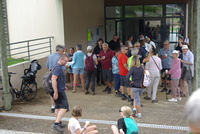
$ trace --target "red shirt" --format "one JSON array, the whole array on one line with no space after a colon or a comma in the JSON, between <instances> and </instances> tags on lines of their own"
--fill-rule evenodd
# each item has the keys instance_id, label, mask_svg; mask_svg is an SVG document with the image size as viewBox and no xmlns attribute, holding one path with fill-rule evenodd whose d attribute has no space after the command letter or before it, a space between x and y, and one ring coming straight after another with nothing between
<instances>
[{"instance_id":1,"label":"red shirt","mask_svg":"<svg viewBox=\"0 0 200 134\"><path fill-rule=\"evenodd\" d=\"M118 63L119 71L119 75L126 76L126 75L128 72L128 71L124 66L124 64L128 64L127 63L128 58L125 54L121 53L118 55Z\"/></svg>"},{"instance_id":2,"label":"red shirt","mask_svg":"<svg viewBox=\"0 0 200 134\"><path fill-rule=\"evenodd\" d=\"M109 48L108 51L106 53L102 50L100 51L99 56L100 58L104 56L106 57L104 58L106 59L102 60L101 59L102 69L110 69L111 67L111 60L114 55L114 54Z\"/></svg>"}]
</instances>

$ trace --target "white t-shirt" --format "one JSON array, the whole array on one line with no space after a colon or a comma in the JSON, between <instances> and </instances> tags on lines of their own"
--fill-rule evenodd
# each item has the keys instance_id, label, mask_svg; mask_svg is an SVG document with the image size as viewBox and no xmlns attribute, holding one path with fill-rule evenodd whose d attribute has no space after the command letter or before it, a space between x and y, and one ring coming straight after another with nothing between
<instances>
[{"instance_id":1,"label":"white t-shirt","mask_svg":"<svg viewBox=\"0 0 200 134\"><path fill-rule=\"evenodd\" d=\"M132 41L127 41L128 45L128 47L132 47L133 46L131 42Z\"/></svg>"},{"instance_id":2,"label":"white t-shirt","mask_svg":"<svg viewBox=\"0 0 200 134\"><path fill-rule=\"evenodd\" d=\"M98 57L94 54L93 54L93 58L95 69L96 67L96 62L95 62L97 58ZM93 53L87 53L88 56L91 56L92 54ZM84 62L86 58L86 55L84 55Z\"/></svg>"},{"instance_id":3,"label":"white t-shirt","mask_svg":"<svg viewBox=\"0 0 200 134\"><path fill-rule=\"evenodd\" d=\"M69 120L68 127L69 131L70 129L71 134L76 134L76 130L79 129L80 129L81 132L81 127L79 121L78 120L74 118L70 118Z\"/></svg>"}]
</instances>

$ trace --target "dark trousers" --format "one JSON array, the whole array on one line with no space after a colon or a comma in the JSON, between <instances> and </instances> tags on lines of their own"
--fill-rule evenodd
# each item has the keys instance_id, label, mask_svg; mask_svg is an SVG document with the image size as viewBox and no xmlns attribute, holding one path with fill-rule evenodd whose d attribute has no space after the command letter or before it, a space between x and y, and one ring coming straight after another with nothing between
<instances>
[{"instance_id":1,"label":"dark trousers","mask_svg":"<svg viewBox=\"0 0 200 134\"><path fill-rule=\"evenodd\" d=\"M96 75L97 81L96 80L97 84L103 83L102 71L101 64L98 64L97 67Z\"/></svg>"},{"instance_id":2,"label":"dark trousers","mask_svg":"<svg viewBox=\"0 0 200 134\"><path fill-rule=\"evenodd\" d=\"M95 91L95 73L96 71L92 72L86 72L87 78L85 88L85 90L89 90L88 89L91 82L91 90L94 91Z\"/></svg>"}]
</instances>

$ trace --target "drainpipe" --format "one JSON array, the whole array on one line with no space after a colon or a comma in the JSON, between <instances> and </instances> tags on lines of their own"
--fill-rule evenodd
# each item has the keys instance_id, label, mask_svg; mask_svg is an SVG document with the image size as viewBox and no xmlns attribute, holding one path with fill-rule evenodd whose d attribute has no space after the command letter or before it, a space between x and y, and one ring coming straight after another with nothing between
<instances>
[{"instance_id":1,"label":"drainpipe","mask_svg":"<svg viewBox=\"0 0 200 134\"><path fill-rule=\"evenodd\" d=\"M5 102L4 109L7 110L11 110L11 105L10 90L8 80L8 75L7 58L6 43L5 39L4 28L3 16L2 9L2 0L0 0L0 34L1 32L0 37L0 51L1 67L2 83L4 95L4 104Z\"/></svg>"}]
</instances>

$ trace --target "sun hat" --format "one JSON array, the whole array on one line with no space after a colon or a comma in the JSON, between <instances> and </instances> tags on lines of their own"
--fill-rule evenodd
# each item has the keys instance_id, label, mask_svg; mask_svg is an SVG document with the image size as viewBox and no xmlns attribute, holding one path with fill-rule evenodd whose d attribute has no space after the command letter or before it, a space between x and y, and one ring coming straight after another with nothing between
<instances>
[{"instance_id":1,"label":"sun hat","mask_svg":"<svg viewBox=\"0 0 200 134\"><path fill-rule=\"evenodd\" d=\"M183 45L181 49L188 49L188 46L187 45Z\"/></svg>"},{"instance_id":2,"label":"sun hat","mask_svg":"<svg viewBox=\"0 0 200 134\"><path fill-rule=\"evenodd\" d=\"M179 51L175 50L173 50L172 54L175 54L173 53L178 54L179 54Z\"/></svg>"}]
</instances>

